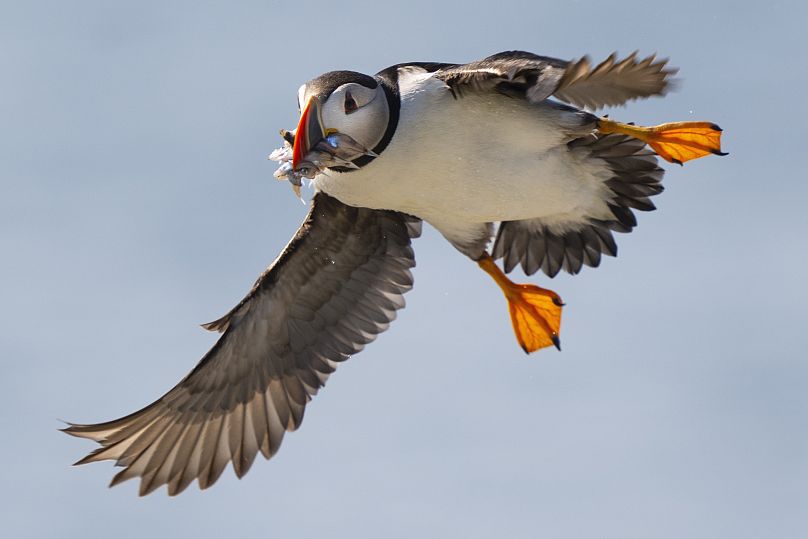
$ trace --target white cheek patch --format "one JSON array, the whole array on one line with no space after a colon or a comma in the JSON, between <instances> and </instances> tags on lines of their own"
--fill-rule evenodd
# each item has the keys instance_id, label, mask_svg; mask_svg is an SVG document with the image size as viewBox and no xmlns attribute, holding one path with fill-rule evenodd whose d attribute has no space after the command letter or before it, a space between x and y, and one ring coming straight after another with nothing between
<instances>
[{"instance_id":1,"label":"white cheek patch","mask_svg":"<svg viewBox=\"0 0 808 539\"><path fill-rule=\"evenodd\" d=\"M336 129L342 132L346 132L350 125L349 118L345 115L341 101L341 96L332 96L322 105L321 110L323 125L326 129Z\"/></svg>"},{"instance_id":2,"label":"white cheek patch","mask_svg":"<svg viewBox=\"0 0 808 539\"><path fill-rule=\"evenodd\" d=\"M306 85L304 84L299 87L298 92L298 105L300 110L302 111L306 103L305 104Z\"/></svg>"},{"instance_id":3,"label":"white cheek patch","mask_svg":"<svg viewBox=\"0 0 808 539\"><path fill-rule=\"evenodd\" d=\"M389 120L389 109L383 89L380 85L375 91L375 96L369 102L352 113L346 114L344 110L344 92L337 91L328 98L321 108L323 124L326 129L334 129L349 136L366 148L372 148L376 146L386 131Z\"/></svg>"},{"instance_id":4,"label":"white cheek patch","mask_svg":"<svg viewBox=\"0 0 808 539\"><path fill-rule=\"evenodd\" d=\"M350 93L359 108L365 107L367 105L376 97L379 87L374 89L369 88L356 84L346 88Z\"/></svg>"}]
</instances>

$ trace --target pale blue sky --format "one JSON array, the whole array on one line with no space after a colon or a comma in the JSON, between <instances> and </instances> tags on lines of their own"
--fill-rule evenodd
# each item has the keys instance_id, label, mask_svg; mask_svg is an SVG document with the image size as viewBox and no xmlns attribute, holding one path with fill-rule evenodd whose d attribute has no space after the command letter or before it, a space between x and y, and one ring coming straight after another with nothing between
<instances>
[{"instance_id":1,"label":"pale blue sky","mask_svg":"<svg viewBox=\"0 0 808 539\"><path fill-rule=\"evenodd\" d=\"M185 2L5 2L0 19L0 246L0 327L0 427L3 431L0 536L13 537L267 536L272 537L431 537L786 538L808 537L808 285L808 226L804 139L808 8L801 2L626 2L466 2L461 9L434 2L285 2ZM275 459L258 461L241 482L228 470L208 492L193 487L174 500L161 491L140 500L133 481L109 491L110 463L71 468L94 444L58 434L59 418L87 423L112 419L150 403L188 372L216 338L196 325L217 318L236 303L289 239L306 212L287 185L276 182L266 155L279 144L278 129L295 127L297 86L324 71L342 68L370 72L407 60L470 61L509 48L560 57L658 51L681 69L682 88L670 96L611 111L612 118L643 123L696 119L713 120L725 128L724 149L732 154L669 168L656 213L642 214L636 232L618 237L620 256L575 277L529 279L559 292L566 302L561 354L549 349L526 358L513 340L502 294L479 269L430 230L416 244L416 286L392 329L341 368L309 407L301 430L288 436Z\"/></svg>"}]
</instances>

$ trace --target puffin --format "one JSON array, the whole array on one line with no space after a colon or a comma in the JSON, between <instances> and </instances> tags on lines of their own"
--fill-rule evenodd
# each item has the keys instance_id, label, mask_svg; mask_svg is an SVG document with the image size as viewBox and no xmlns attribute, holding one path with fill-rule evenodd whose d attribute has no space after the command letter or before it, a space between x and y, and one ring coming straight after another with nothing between
<instances>
[{"instance_id":1,"label":"puffin","mask_svg":"<svg viewBox=\"0 0 808 539\"><path fill-rule=\"evenodd\" d=\"M300 427L306 406L340 363L358 353L393 321L413 283L414 252L411 244L425 220L455 248L489 275L504 294L516 340L526 353L559 345L563 302L557 292L534 285L513 283L506 274L519 266L528 277L540 271L548 277L598 266L603 256L617 256L614 232L628 233L638 224L634 212L656 209L650 198L662 192L663 171L656 157L678 165L711 154L721 155L721 129L712 122L688 121L646 126L618 122L593 111L669 92L677 71L655 55L639 58L636 52L618 61L616 53L594 66L588 57L568 61L512 50L466 64L412 62L393 65L372 76L352 71L330 71L302 85L297 92L300 120L295 130L281 130L282 146L269 157L280 163L274 177L289 182L298 195L304 180L314 188L309 213L292 239L240 302L223 317L202 326L222 335L186 377L153 404L120 419L98 424L67 424L64 433L96 441L101 446L75 464L111 460L121 468L109 486L140 477L140 496L165 485L173 497L195 480L202 490L215 483L229 462L238 478L247 473L259 452L268 459L278 451L285 433Z\"/></svg>"}]
</instances>

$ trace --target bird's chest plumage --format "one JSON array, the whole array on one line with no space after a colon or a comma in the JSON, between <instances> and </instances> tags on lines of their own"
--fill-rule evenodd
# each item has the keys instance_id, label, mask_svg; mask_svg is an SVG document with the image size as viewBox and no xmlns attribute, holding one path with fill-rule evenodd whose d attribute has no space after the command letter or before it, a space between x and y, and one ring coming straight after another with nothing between
<instances>
[{"instance_id":1,"label":"bird's chest plumage","mask_svg":"<svg viewBox=\"0 0 808 539\"><path fill-rule=\"evenodd\" d=\"M442 82L423 73L401 83L401 109L395 135L380 156L361 169L345 173L329 172L316 177L316 187L351 205L406 212L436 224L443 222L472 223L523 219L574 212L600 193L606 173L601 162L593 162L569 151L566 142L592 128L584 124L580 114L559 108L552 103L530 104L523 100L502 95L468 93L456 99Z\"/></svg>"}]
</instances>

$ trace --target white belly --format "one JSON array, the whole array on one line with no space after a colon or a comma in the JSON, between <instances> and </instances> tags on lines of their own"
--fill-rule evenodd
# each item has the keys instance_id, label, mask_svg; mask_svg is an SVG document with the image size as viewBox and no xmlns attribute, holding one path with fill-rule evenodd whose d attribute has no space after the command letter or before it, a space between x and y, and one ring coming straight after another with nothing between
<instances>
[{"instance_id":1,"label":"white belly","mask_svg":"<svg viewBox=\"0 0 808 539\"><path fill-rule=\"evenodd\" d=\"M425 75L420 82L402 90L402 106L397 132L380 156L361 169L345 173L328 172L315 178L315 186L350 205L406 212L428 221L440 229L496 221L544 218L550 224L611 215L605 203L605 180L612 175L601 160L591 158L585 153L571 153L566 146L570 131L581 130L579 117L547 104L532 105L520 99L497 95L477 95L468 93L457 99L439 82Z\"/></svg>"}]
</instances>

